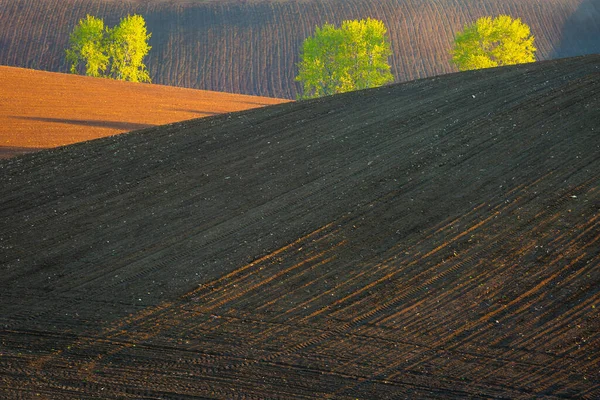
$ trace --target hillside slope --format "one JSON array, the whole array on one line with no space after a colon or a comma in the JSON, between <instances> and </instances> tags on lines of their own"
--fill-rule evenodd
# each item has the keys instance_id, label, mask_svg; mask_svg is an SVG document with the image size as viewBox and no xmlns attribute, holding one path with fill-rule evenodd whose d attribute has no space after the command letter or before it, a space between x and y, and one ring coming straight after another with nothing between
<instances>
[{"instance_id":1,"label":"hillside slope","mask_svg":"<svg viewBox=\"0 0 600 400\"><path fill-rule=\"evenodd\" d=\"M60 146L148 127L195 118L280 103L285 100L269 98L195 90L157 85L150 85L9 67L0 65L0 158L6 158L19 154L46 148Z\"/></svg>"},{"instance_id":2,"label":"hillside slope","mask_svg":"<svg viewBox=\"0 0 600 400\"><path fill-rule=\"evenodd\" d=\"M128 14L137 13L143 15L152 34L150 41L152 47L147 63L154 82L168 85L265 96L295 99L298 87L295 81L299 50L304 39L314 33L315 26L328 22L338 23L346 19L373 17L383 20L388 28L393 49L392 72L398 81L406 81L453 71L448 55L455 33L481 16L507 14L521 18L530 25L535 36L539 60L600 52L600 18L595 18L600 9L600 0L379 0L327 0L217 1L203 2L184 0L165 1L161 0L133 1L93 0L0 0L0 64L63 72L68 71L64 58L70 31L88 13L103 18L110 27Z\"/></svg>"},{"instance_id":3,"label":"hillside slope","mask_svg":"<svg viewBox=\"0 0 600 400\"><path fill-rule=\"evenodd\" d=\"M600 394L600 157L600 55L464 73L304 102L285 104L153 128L0 161L0 397L91 398L495 398L598 398Z\"/></svg>"}]
</instances>

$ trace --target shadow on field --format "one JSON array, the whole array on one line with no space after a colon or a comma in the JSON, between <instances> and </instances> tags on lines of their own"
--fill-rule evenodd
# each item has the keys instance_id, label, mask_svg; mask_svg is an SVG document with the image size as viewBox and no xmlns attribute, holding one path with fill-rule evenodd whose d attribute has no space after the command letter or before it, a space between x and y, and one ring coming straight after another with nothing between
<instances>
[{"instance_id":1,"label":"shadow on field","mask_svg":"<svg viewBox=\"0 0 600 400\"><path fill-rule=\"evenodd\" d=\"M151 127L156 125L150 124L136 123L117 121L89 120L65 119L58 118L40 117L11 116L10 118L32 121L36 121L54 123L59 123L76 125L98 127L117 129L125 131L129 131Z\"/></svg>"},{"instance_id":2,"label":"shadow on field","mask_svg":"<svg viewBox=\"0 0 600 400\"><path fill-rule=\"evenodd\" d=\"M263 107L266 106L273 105L271 104L262 102L244 101L239 103L254 105Z\"/></svg>"},{"instance_id":3,"label":"shadow on field","mask_svg":"<svg viewBox=\"0 0 600 400\"><path fill-rule=\"evenodd\" d=\"M42 148L30 148L22 147L4 146L0 146L0 160L5 159L11 158L16 156L37 151L42 150Z\"/></svg>"},{"instance_id":4,"label":"shadow on field","mask_svg":"<svg viewBox=\"0 0 600 400\"><path fill-rule=\"evenodd\" d=\"M563 27L560 42L554 54L554 58L562 58L590 54L600 53L600 0L585 0L569 18Z\"/></svg>"},{"instance_id":5,"label":"shadow on field","mask_svg":"<svg viewBox=\"0 0 600 400\"><path fill-rule=\"evenodd\" d=\"M171 111L183 112L187 112L201 115L202 116L212 116L221 114L222 113L206 111L189 109L173 108L172 107Z\"/></svg>"}]
</instances>

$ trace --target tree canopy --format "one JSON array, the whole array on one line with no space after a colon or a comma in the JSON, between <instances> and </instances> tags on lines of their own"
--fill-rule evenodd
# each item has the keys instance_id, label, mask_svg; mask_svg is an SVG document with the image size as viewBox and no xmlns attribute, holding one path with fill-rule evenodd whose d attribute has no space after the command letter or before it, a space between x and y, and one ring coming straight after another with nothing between
<instances>
[{"instance_id":1,"label":"tree canopy","mask_svg":"<svg viewBox=\"0 0 600 400\"><path fill-rule=\"evenodd\" d=\"M70 36L70 45L66 52L66 58L72 73L77 73L84 66L86 76L105 77L136 82L150 82L151 80L143 60L151 48L148 43L151 34L147 33L146 25L142 16L134 15L121 19L120 23L112 29L105 27L102 19L87 15L85 19L80 20Z\"/></svg>"},{"instance_id":2,"label":"tree canopy","mask_svg":"<svg viewBox=\"0 0 600 400\"><path fill-rule=\"evenodd\" d=\"M301 82L303 86L303 93L300 98L311 98L380 86L393 81L394 77L391 73L388 58L392 53L386 27L382 21L369 18L365 20L348 20L343 22L340 28L328 23L316 28L314 36L308 38L304 41L300 56L299 71L296 80Z\"/></svg>"},{"instance_id":3,"label":"tree canopy","mask_svg":"<svg viewBox=\"0 0 600 400\"><path fill-rule=\"evenodd\" d=\"M457 34L452 52L452 61L461 71L532 62L536 61L535 56L534 37L530 31L530 27L519 20L506 15L501 15L495 18L487 17L479 18L476 22L465 27L463 31Z\"/></svg>"},{"instance_id":4,"label":"tree canopy","mask_svg":"<svg viewBox=\"0 0 600 400\"><path fill-rule=\"evenodd\" d=\"M109 53L112 61L111 66L111 74L114 78L136 82L149 82L150 78L143 60L151 48L148 44L148 40L151 35L147 33L145 22L142 16L136 15L125 17L121 20L120 24L111 30L109 36Z\"/></svg>"},{"instance_id":5,"label":"tree canopy","mask_svg":"<svg viewBox=\"0 0 600 400\"><path fill-rule=\"evenodd\" d=\"M70 46L66 51L66 57L67 61L70 65L70 72L77 73L79 65L82 61L85 65L85 74L89 76L100 77L104 75L108 67L109 59L106 49L105 29L103 20L87 15L85 19L80 20L70 36Z\"/></svg>"}]
</instances>

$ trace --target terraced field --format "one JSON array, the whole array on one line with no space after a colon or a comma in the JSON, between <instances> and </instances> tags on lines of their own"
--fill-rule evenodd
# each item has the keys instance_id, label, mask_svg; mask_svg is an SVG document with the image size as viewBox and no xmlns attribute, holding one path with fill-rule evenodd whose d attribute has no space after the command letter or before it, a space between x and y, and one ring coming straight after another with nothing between
<instances>
[{"instance_id":1,"label":"terraced field","mask_svg":"<svg viewBox=\"0 0 600 400\"><path fill-rule=\"evenodd\" d=\"M0 161L0 398L320 398L598 398L600 394L600 144L600 55L449 75L310 101L284 104L157 127Z\"/></svg>"},{"instance_id":2,"label":"terraced field","mask_svg":"<svg viewBox=\"0 0 600 400\"><path fill-rule=\"evenodd\" d=\"M285 101L278 99L195 90L157 85L149 85L72 75L0 66L0 159L42 149L60 146L168 123L280 103Z\"/></svg>"},{"instance_id":3,"label":"terraced field","mask_svg":"<svg viewBox=\"0 0 600 400\"><path fill-rule=\"evenodd\" d=\"M177 0L173 1L55 0L0 0L0 64L61 72L67 72L64 54L69 34L78 21L89 13L103 18L110 27L131 12L143 15L152 34L151 42L152 48L146 64L155 83L169 85L264 96L295 99L299 87L293 78L297 75L298 52L304 39L313 34L315 26L328 22L338 23L346 19L373 17L384 20L389 30L394 55L391 59L392 71L398 81L406 81L453 71L448 55L455 33L479 17L486 15L508 14L522 19L533 28L540 60L600 52L600 0L389 0L375 1L367 0L203 1Z\"/></svg>"}]
</instances>

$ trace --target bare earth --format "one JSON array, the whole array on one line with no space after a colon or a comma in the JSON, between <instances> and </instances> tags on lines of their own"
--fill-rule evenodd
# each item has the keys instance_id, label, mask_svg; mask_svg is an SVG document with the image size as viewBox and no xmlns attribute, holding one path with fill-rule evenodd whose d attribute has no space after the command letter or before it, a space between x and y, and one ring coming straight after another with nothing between
<instances>
[{"instance_id":1,"label":"bare earth","mask_svg":"<svg viewBox=\"0 0 600 400\"><path fill-rule=\"evenodd\" d=\"M381 399L600 398L600 55L456 74L310 101L284 104L157 127L0 161L0 399L264 399Z\"/></svg>"},{"instance_id":2,"label":"bare earth","mask_svg":"<svg viewBox=\"0 0 600 400\"><path fill-rule=\"evenodd\" d=\"M292 99L296 99L301 84L295 80L303 40L314 34L315 28L327 22L338 25L345 20L371 17L383 21L388 29L393 54L389 59L392 73L398 83L457 71L450 63L450 51L456 34L479 17L505 14L520 18L529 26L535 37L536 55L538 61L600 52L600 0L296 0L218 0L214 1L174 0L0 0L0 64L66 73L65 53L70 34L80 19L89 14L100 17L111 27L127 14L140 14L146 20L152 48L145 61L155 82L166 85Z\"/></svg>"},{"instance_id":3,"label":"bare earth","mask_svg":"<svg viewBox=\"0 0 600 400\"><path fill-rule=\"evenodd\" d=\"M0 65L0 159L44 148L50 148L168 123L280 103L287 100L179 88L167 86L134 83L9 67Z\"/></svg>"}]
</instances>

